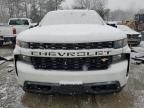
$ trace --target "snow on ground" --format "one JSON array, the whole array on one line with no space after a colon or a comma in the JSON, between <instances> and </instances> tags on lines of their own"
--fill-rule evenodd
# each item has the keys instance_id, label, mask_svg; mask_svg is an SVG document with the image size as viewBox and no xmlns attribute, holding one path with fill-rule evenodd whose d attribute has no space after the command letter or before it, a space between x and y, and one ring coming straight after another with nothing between
<instances>
[{"instance_id":1,"label":"snow on ground","mask_svg":"<svg viewBox=\"0 0 144 108\"><path fill-rule=\"evenodd\" d=\"M5 56L7 57L0 56L0 60L13 61L14 57L12 56Z\"/></svg>"},{"instance_id":2,"label":"snow on ground","mask_svg":"<svg viewBox=\"0 0 144 108\"><path fill-rule=\"evenodd\" d=\"M5 60L1 60L0 63L0 65L6 62Z\"/></svg>"},{"instance_id":3,"label":"snow on ground","mask_svg":"<svg viewBox=\"0 0 144 108\"><path fill-rule=\"evenodd\" d=\"M139 47L132 47L132 51L131 55L132 61L131 59L132 63L136 64L139 63L137 64L144 63L144 41L142 41Z\"/></svg>"},{"instance_id":4,"label":"snow on ground","mask_svg":"<svg viewBox=\"0 0 144 108\"><path fill-rule=\"evenodd\" d=\"M10 72L8 72L9 67L11 68L13 67L14 69L12 61L11 63L6 63L2 65L0 65L1 66L0 69L0 108L24 108L20 100L21 100L21 96L23 95L23 92L19 86L18 87L17 81L15 77L16 76L14 71Z\"/></svg>"},{"instance_id":5,"label":"snow on ground","mask_svg":"<svg viewBox=\"0 0 144 108\"><path fill-rule=\"evenodd\" d=\"M134 91L134 96L138 98L135 99L134 108L143 108L144 106L143 104L140 104L140 103L144 103L144 90L142 91L142 90ZM137 97L138 96L138 97Z\"/></svg>"}]
</instances>

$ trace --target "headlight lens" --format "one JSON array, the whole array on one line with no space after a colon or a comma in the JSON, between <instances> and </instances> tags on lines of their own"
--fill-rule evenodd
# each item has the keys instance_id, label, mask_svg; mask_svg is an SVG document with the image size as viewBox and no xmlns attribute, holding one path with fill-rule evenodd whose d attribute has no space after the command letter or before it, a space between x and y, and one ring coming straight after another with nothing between
<instances>
[{"instance_id":1,"label":"headlight lens","mask_svg":"<svg viewBox=\"0 0 144 108\"><path fill-rule=\"evenodd\" d=\"M137 37L141 38L143 36L141 34Z\"/></svg>"},{"instance_id":2,"label":"headlight lens","mask_svg":"<svg viewBox=\"0 0 144 108\"><path fill-rule=\"evenodd\" d=\"M128 44L127 39L128 38L120 40L114 42L114 47L115 49L122 48Z\"/></svg>"},{"instance_id":3,"label":"headlight lens","mask_svg":"<svg viewBox=\"0 0 144 108\"><path fill-rule=\"evenodd\" d=\"M29 44L26 42L21 41L17 40L16 42L16 46L17 45L20 47L25 48L29 48Z\"/></svg>"}]
</instances>

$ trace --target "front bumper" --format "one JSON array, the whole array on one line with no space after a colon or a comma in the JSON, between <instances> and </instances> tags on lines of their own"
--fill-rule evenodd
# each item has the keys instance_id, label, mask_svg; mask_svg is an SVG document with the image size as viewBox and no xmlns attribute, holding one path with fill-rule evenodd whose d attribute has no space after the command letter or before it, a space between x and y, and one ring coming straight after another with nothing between
<instances>
[{"instance_id":1,"label":"front bumper","mask_svg":"<svg viewBox=\"0 0 144 108\"><path fill-rule=\"evenodd\" d=\"M67 83L69 86L71 81L72 83L73 81L74 85L80 82L83 85L87 84L91 86L91 84L96 84L96 85L102 82L104 82L104 84L111 84L111 82L119 82L115 85L119 85L113 90L105 90L108 92L116 91L125 85L126 85L128 77L127 75L128 65L128 61L126 60L115 64L113 64L109 67L110 68L105 70L89 71L80 71L76 72L64 71L56 71L38 70L34 69L32 65L28 64L18 61L16 63L16 68L18 75L19 84L26 90L27 90L27 87L26 87L27 83L28 82L38 82L43 85L48 84L57 84L61 85L61 82L67 82ZM102 91L100 92L104 92L106 91ZM96 90L95 92L97 92Z\"/></svg>"},{"instance_id":2,"label":"front bumper","mask_svg":"<svg viewBox=\"0 0 144 108\"><path fill-rule=\"evenodd\" d=\"M27 92L37 93L46 94L67 94L71 95L78 94L100 94L109 93L118 92L124 87L120 87L120 83L117 81L113 82L109 82L95 83L89 83L85 84L87 83L80 85L61 85L57 83L46 83L32 82L26 81L24 84L24 85L23 89Z\"/></svg>"},{"instance_id":3,"label":"front bumper","mask_svg":"<svg viewBox=\"0 0 144 108\"><path fill-rule=\"evenodd\" d=\"M7 42L12 41L10 42L15 42L16 41L16 37L15 36L11 36L11 37L6 36L5 38L4 36L4 41Z\"/></svg>"}]
</instances>

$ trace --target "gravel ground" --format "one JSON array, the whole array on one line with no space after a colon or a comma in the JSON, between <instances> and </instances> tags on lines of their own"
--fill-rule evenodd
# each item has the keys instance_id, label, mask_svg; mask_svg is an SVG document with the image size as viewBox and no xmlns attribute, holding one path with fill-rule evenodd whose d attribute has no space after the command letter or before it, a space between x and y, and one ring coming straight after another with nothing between
<instances>
[{"instance_id":1,"label":"gravel ground","mask_svg":"<svg viewBox=\"0 0 144 108\"><path fill-rule=\"evenodd\" d=\"M73 96L60 96L58 95L54 96L31 94L24 93L22 89L18 86L17 81L15 75L15 70L12 71L13 67L10 66L14 63L10 62L7 62L1 65L0 66L0 108L144 108L144 64L138 65L131 64L130 73L130 77L127 85L122 92L118 94L102 95L91 95ZM0 55L3 56L8 56L12 54L12 49L6 48L0 48Z\"/></svg>"}]
</instances>

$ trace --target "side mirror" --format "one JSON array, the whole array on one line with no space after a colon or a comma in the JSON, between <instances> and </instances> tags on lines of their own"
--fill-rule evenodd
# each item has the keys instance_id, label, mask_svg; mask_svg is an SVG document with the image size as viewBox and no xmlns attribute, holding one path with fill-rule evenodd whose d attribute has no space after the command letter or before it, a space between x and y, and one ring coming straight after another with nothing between
<instances>
[{"instance_id":1,"label":"side mirror","mask_svg":"<svg viewBox=\"0 0 144 108\"><path fill-rule=\"evenodd\" d=\"M36 26L32 25L28 28L30 29L35 27Z\"/></svg>"},{"instance_id":2,"label":"side mirror","mask_svg":"<svg viewBox=\"0 0 144 108\"><path fill-rule=\"evenodd\" d=\"M115 24L108 24L108 23L106 24L112 27L117 28L117 25Z\"/></svg>"},{"instance_id":3,"label":"side mirror","mask_svg":"<svg viewBox=\"0 0 144 108\"><path fill-rule=\"evenodd\" d=\"M30 25L29 29L36 27L40 24L38 23L34 23Z\"/></svg>"}]
</instances>

